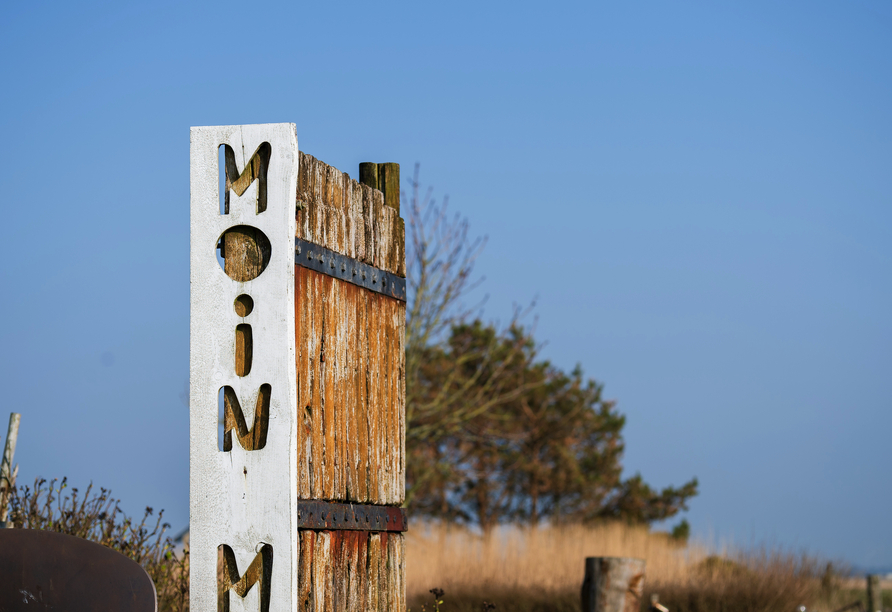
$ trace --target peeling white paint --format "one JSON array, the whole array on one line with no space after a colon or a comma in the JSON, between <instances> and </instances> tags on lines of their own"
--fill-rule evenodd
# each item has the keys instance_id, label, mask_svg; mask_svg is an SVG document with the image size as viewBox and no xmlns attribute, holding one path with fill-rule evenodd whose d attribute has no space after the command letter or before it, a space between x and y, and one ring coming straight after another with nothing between
<instances>
[{"instance_id":1,"label":"peeling white paint","mask_svg":"<svg viewBox=\"0 0 892 612\"><path fill-rule=\"evenodd\" d=\"M295 196L297 189L299 154L294 123L191 128L191 278L190 375L190 550L191 577L190 608L196 612L217 611L217 548L224 543L233 549L242 574L264 542L273 546L270 612L297 611L298 536L296 511L297 481L294 279ZM259 387L266 382L272 386L267 444L262 450L244 451L234 435L231 452L218 451L218 392L222 385L232 386L238 396L250 427ZM273 245L270 264L256 279L242 283L230 279L219 266L214 247L225 230L236 225L250 225L263 231ZM220 215L218 145L227 144L234 150L240 170L262 142L269 142L273 150L267 176L267 210L256 215L257 180L240 197L230 191L230 214ZM240 377L235 374L235 326L242 321L252 325L254 337L253 365L248 376ZM230 596L231 612L258 611L259 589L255 586L243 600L233 592ZM253 298L255 308L246 318L239 317L232 306L236 297L245 292Z\"/></svg>"}]
</instances>

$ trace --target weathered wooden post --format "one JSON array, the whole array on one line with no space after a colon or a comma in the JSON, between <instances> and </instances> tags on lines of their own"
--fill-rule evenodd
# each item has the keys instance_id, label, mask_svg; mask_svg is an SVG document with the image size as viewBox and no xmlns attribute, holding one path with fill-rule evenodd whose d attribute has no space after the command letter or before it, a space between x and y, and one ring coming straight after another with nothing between
<instances>
[{"instance_id":1,"label":"weathered wooden post","mask_svg":"<svg viewBox=\"0 0 892 612\"><path fill-rule=\"evenodd\" d=\"M191 139L191 339L190 347L191 605L192 610L315 611L404 610L403 530L405 405L404 365L405 281L404 226L399 214L398 165L382 164L386 177L396 172L396 183L368 186L298 150L294 124L192 128ZM221 173L226 174L222 208L219 191ZM220 146L225 163L218 164Z\"/></svg>"},{"instance_id":2,"label":"weathered wooden post","mask_svg":"<svg viewBox=\"0 0 892 612\"><path fill-rule=\"evenodd\" d=\"M867 612L882 612L882 597L879 576L870 574L866 576L867 590Z\"/></svg>"},{"instance_id":3,"label":"weathered wooden post","mask_svg":"<svg viewBox=\"0 0 892 612\"><path fill-rule=\"evenodd\" d=\"M582 612L638 612L644 589L645 569L645 561L641 559L613 557L587 557L585 561L585 575L582 587Z\"/></svg>"},{"instance_id":4,"label":"weathered wooden post","mask_svg":"<svg viewBox=\"0 0 892 612\"><path fill-rule=\"evenodd\" d=\"M2 458L0 458L0 528L6 528L7 526L9 497L11 489L15 486L17 467L13 470L13 461L17 442L17 438L21 416L19 413L11 413Z\"/></svg>"}]
</instances>

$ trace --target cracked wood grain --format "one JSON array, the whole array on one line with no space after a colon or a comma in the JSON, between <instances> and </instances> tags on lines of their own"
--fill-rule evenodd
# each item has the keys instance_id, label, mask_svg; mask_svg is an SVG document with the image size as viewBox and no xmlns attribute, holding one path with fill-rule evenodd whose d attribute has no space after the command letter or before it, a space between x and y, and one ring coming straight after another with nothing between
<instances>
[{"instance_id":1,"label":"cracked wood grain","mask_svg":"<svg viewBox=\"0 0 892 612\"><path fill-rule=\"evenodd\" d=\"M399 213L399 173L397 164L379 164L387 167L383 173L387 190L387 202L383 192L353 179L348 175L301 151L297 196L297 237L320 245L405 278L405 225Z\"/></svg>"},{"instance_id":2,"label":"cracked wood grain","mask_svg":"<svg viewBox=\"0 0 892 612\"><path fill-rule=\"evenodd\" d=\"M399 505L404 500L404 435L401 429L405 421L405 408L401 382L404 378L404 303L337 279L297 266L295 272L296 359L298 402L302 417L296 420L298 444L298 490L301 498Z\"/></svg>"}]
</instances>

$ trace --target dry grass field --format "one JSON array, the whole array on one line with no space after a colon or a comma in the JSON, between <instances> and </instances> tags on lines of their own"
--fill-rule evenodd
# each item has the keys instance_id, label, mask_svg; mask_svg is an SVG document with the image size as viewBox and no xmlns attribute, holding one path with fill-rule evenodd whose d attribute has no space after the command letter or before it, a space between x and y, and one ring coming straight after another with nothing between
<instances>
[{"instance_id":1,"label":"dry grass field","mask_svg":"<svg viewBox=\"0 0 892 612\"><path fill-rule=\"evenodd\" d=\"M499 612L578 611L585 556L622 556L644 558L647 563L645 602L653 592L659 594L661 602L674 612L775 612L794 612L802 604L810 610L834 610L840 595L839 579L826 571L827 564L809 557L769 551L743 554L695 543L683 545L664 534L622 524L536 528L503 527L486 539L465 528L430 523L413 525L407 535L407 595L413 612L435 609L431 588L445 590L441 611L484 610L483 601L494 603Z\"/></svg>"}]
</instances>

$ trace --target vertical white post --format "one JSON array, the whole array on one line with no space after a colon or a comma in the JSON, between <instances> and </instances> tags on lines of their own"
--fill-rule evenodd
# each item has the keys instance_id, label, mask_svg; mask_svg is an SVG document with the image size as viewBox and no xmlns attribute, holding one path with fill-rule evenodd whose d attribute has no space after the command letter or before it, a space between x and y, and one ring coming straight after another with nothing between
<instances>
[{"instance_id":1,"label":"vertical white post","mask_svg":"<svg viewBox=\"0 0 892 612\"><path fill-rule=\"evenodd\" d=\"M8 429L2 459L0 459L0 528L6 527L8 515L8 505L10 492L15 483L15 477L13 469L13 463L21 415L17 413L10 413Z\"/></svg>"},{"instance_id":2,"label":"vertical white post","mask_svg":"<svg viewBox=\"0 0 892 612\"><path fill-rule=\"evenodd\" d=\"M218 595L218 551L236 562L225 569L235 586L222 592L232 611L296 612L298 541L296 508L297 480L294 277L295 204L299 160L297 138L294 123L191 128L190 501L190 553L191 573L190 608L196 612L216 612ZM255 279L231 279L217 261L216 248L225 231L236 226L248 226L263 233L272 249L268 264ZM219 395L225 386L234 394L248 428L260 427L254 413L262 408L258 398L264 385L269 385L267 430L261 448L246 449L234 430L230 451L219 451ZM241 193L230 189L228 213L221 213L219 146L230 146L239 173ZM249 325L252 331L251 370L241 377L236 371L236 327ZM270 148L262 176L251 176L252 160L266 142ZM250 313L235 307L236 297L248 295L253 303ZM266 209L258 213L258 200L265 181Z\"/></svg>"}]
</instances>

